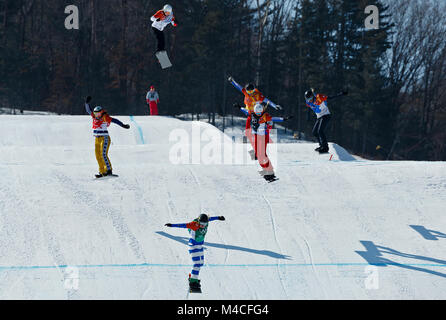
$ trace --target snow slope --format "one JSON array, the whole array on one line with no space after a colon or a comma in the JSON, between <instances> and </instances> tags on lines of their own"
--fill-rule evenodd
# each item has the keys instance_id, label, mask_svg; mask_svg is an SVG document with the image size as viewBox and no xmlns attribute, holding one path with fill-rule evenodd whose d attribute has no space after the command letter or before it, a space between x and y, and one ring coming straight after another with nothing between
<instances>
[{"instance_id":1,"label":"snow slope","mask_svg":"<svg viewBox=\"0 0 446 320\"><path fill-rule=\"evenodd\" d=\"M271 147L279 181L269 185L258 176L256 162L246 160L246 146L233 144L231 139L206 123L188 122L162 117L116 117L133 127L129 131L113 125L110 129L113 144L110 150L111 161L119 178L96 181L92 177L97 170L89 116L0 116L0 299L368 299L446 299L446 287L446 164L441 162L377 162L356 160L338 145L332 145L333 155L317 156L312 143L276 144ZM184 229L168 229L163 224L189 222L203 211L227 217L227 222L212 222L206 240L205 260L207 264L201 271L203 295L187 296L187 279L191 266L187 245L188 234ZM224 164L218 164L218 157L213 157L220 147L228 155ZM175 155L182 148L191 152L179 165ZM201 145L189 138L198 133L203 136Z\"/></svg>"}]
</instances>

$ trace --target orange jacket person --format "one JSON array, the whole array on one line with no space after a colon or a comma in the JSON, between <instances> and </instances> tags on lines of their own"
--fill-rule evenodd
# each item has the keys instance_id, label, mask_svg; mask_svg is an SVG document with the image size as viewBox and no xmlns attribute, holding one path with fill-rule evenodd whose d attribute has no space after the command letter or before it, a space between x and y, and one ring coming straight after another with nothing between
<instances>
[{"instance_id":1,"label":"orange jacket person","mask_svg":"<svg viewBox=\"0 0 446 320\"><path fill-rule=\"evenodd\" d=\"M228 81L245 96L244 103L248 112L249 112L248 117L246 122L245 133L246 136L249 140L253 148L254 149L250 152L252 157L254 156L255 152L255 147L252 134L250 129L251 127L251 119L254 109L254 105L263 103L268 104L274 108L278 110L282 110L281 106L274 103L267 98L252 84L247 84L244 88L239 84L231 77L229 77ZM238 104L234 104L235 107L238 107Z\"/></svg>"},{"instance_id":2,"label":"orange jacket person","mask_svg":"<svg viewBox=\"0 0 446 320\"><path fill-rule=\"evenodd\" d=\"M111 163L108 156L108 153L111 142L108 131L108 128L112 122L126 129L130 129L130 125L124 124L118 120L109 116L103 108L99 106L95 107L94 111L92 113L89 103L92 99L90 96L86 98L85 107L88 114L90 114L93 120L93 134L95 137L95 151L96 157L99 167L99 174L96 175L96 179L97 178L113 175Z\"/></svg>"}]
</instances>

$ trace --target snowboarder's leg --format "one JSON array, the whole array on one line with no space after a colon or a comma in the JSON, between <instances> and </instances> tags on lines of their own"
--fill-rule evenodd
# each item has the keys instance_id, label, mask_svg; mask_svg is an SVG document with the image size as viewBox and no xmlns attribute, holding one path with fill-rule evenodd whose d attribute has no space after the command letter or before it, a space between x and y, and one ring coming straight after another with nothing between
<instances>
[{"instance_id":1,"label":"snowboarder's leg","mask_svg":"<svg viewBox=\"0 0 446 320\"><path fill-rule=\"evenodd\" d=\"M165 42L164 33L161 31L153 27L152 28L152 29L157 39L157 52L160 51L164 51L165 49Z\"/></svg>"},{"instance_id":2,"label":"snowboarder's leg","mask_svg":"<svg viewBox=\"0 0 446 320\"><path fill-rule=\"evenodd\" d=\"M329 149L327 139L325 133L325 131L328 125L331 118L330 114L325 116L323 116L320 120L319 132L318 133L320 138L319 138L321 146L321 147L320 151L324 152L328 152Z\"/></svg>"},{"instance_id":3,"label":"snowboarder's leg","mask_svg":"<svg viewBox=\"0 0 446 320\"><path fill-rule=\"evenodd\" d=\"M194 245L196 246L191 246L189 252L192 258L193 263L193 267L189 281L191 283L199 283L199 275L201 267L204 265L204 250L202 246L200 245Z\"/></svg>"},{"instance_id":4,"label":"snowboarder's leg","mask_svg":"<svg viewBox=\"0 0 446 320\"><path fill-rule=\"evenodd\" d=\"M245 129L245 134L251 145L253 149L254 151L255 149L255 143L253 135L251 129L251 117L250 115L247 119Z\"/></svg>"},{"instance_id":5,"label":"snowboarder's leg","mask_svg":"<svg viewBox=\"0 0 446 320\"><path fill-rule=\"evenodd\" d=\"M102 154L103 147L104 137L96 137L95 140L95 153L99 168L99 172L100 174L104 174L107 172L105 163L104 162Z\"/></svg>"},{"instance_id":6,"label":"snowboarder's leg","mask_svg":"<svg viewBox=\"0 0 446 320\"><path fill-rule=\"evenodd\" d=\"M321 148L322 146L319 133L320 132L321 118L318 118L313 128L312 133L316 138Z\"/></svg>"},{"instance_id":7,"label":"snowboarder's leg","mask_svg":"<svg viewBox=\"0 0 446 320\"><path fill-rule=\"evenodd\" d=\"M260 165L264 170L273 174L274 170L272 165L267 154L267 147L269 139L269 135L255 135L256 152L258 159Z\"/></svg>"},{"instance_id":8,"label":"snowboarder's leg","mask_svg":"<svg viewBox=\"0 0 446 320\"><path fill-rule=\"evenodd\" d=\"M103 142L102 151L102 155L105 173L110 174L112 174L112 166L108 156L108 152L110 147L111 141L110 137L109 136L105 136Z\"/></svg>"}]
</instances>

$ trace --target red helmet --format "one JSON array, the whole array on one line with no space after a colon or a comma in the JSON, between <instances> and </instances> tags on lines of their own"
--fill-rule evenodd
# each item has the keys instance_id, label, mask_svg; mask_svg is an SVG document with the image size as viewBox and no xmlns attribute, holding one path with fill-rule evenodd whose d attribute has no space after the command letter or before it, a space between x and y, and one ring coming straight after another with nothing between
<instances>
[{"instance_id":1,"label":"red helmet","mask_svg":"<svg viewBox=\"0 0 446 320\"><path fill-rule=\"evenodd\" d=\"M149 88L151 89L155 89L155 87L153 85Z\"/></svg>"}]
</instances>

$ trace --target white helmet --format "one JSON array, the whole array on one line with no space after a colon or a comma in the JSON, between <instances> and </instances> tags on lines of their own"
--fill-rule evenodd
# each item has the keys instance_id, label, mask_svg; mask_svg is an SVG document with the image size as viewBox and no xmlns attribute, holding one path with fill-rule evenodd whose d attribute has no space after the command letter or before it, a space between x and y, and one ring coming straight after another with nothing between
<instances>
[{"instance_id":1,"label":"white helmet","mask_svg":"<svg viewBox=\"0 0 446 320\"><path fill-rule=\"evenodd\" d=\"M166 13L167 13L171 14L172 12L172 6L168 4L167 4L163 7L163 11Z\"/></svg>"},{"instance_id":2,"label":"white helmet","mask_svg":"<svg viewBox=\"0 0 446 320\"><path fill-rule=\"evenodd\" d=\"M254 112L257 116L261 116L263 114L264 110L264 109L263 105L259 104L256 104L254 107Z\"/></svg>"}]
</instances>

